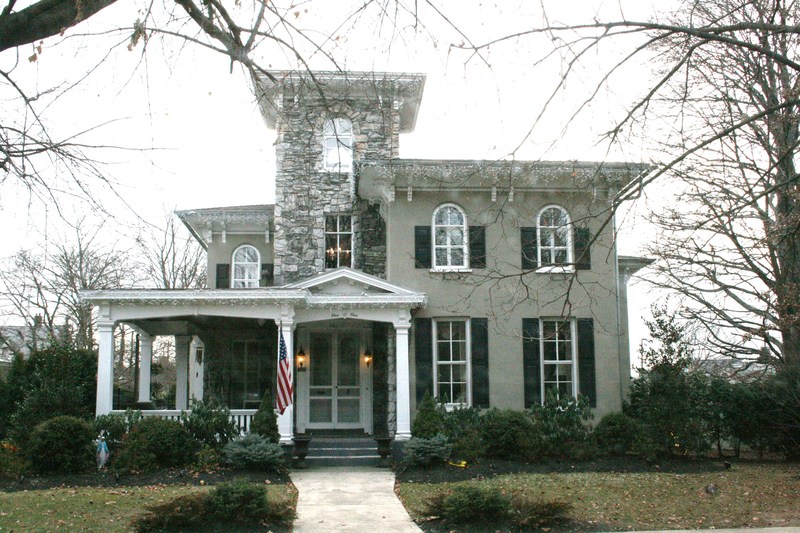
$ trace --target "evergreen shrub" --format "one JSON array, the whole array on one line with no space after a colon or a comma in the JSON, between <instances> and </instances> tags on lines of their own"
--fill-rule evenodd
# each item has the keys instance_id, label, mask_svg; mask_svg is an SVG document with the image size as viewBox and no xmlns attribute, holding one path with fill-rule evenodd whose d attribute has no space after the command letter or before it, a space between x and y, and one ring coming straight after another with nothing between
<instances>
[{"instance_id":1,"label":"evergreen shrub","mask_svg":"<svg viewBox=\"0 0 800 533\"><path fill-rule=\"evenodd\" d=\"M112 465L116 470L125 471L151 471L159 468L180 467L189 464L192 460L198 445L185 428L178 421L153 417L146 417L133 427L123 440L122 445L116 457L112 456Z\"/></svg>"},{"instance_id":2,"label":"evergreen shrub","mask_svg":"<svg viewBox=\"0 0 800 533\"><path fill-rule=\"evenodd\" d=\"M278 444L280 440L280 435L277 423L277 417L274 408L273 398L268 390L262 398L260 405L251 422L250 432L263 436L272 443Z\"/></svg>"},{"instance_id":3,"label":"evergreen shrub","mask_svg":"<svg viewBox=\"0 0 800 533\"><path fill-rule=\"evenodd\" d=\"M280 471L285 468L287 459L284 450L280 445L270 441L261 435L251 433L229 442L224 448L225 462L237 469L253 469L269 471Z\"/></svg>"},{"instance_id":4,"label":"evergreen shrub","mask_svg":"<svg viewBox=\"0 0 800 533\"><path fill-rule=\"evenodd\" d=\"M35 427L30 437L26 454L33 468L37 471L43 473L78 473L90 470L95 463L94 429L87 421L78 418L67 416L58 416L44 422Z\"/></svg>"},{"instance_id":5,"label":"evergreen shrub","mask_svg":"<svg viewBox=\"0 0 800 533\"><path fill-rule=\"evenodd\" d=\"M416 415L412 425L412 436L425 439L433 437L444 432L444 424L443 417L435 402L427 391L424 396L418 407Z\"/></svg>"},{"instance_id":6,"label":"evergreen shrub","mask_svg":"<svg viewBox=\"0 0 800 533\"><path fill-rule=\"evenodd\" d=\"M412 437L404 446L404 456L407 463L412 466L421 466L426 467L444 463L451 457L452 447L445 436L441 433L429 438Z\"/></svg>"}]
</instances>

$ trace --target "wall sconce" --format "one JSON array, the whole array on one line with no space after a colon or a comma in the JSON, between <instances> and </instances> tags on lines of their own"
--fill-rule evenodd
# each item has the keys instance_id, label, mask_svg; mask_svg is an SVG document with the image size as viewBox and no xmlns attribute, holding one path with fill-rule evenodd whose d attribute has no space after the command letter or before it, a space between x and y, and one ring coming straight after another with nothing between
<instances>
[{"instance_id":1,"label":"wall sconce","mask_svg":"<svg viewBox=\"0 0 800 533\"><path fill-rule=\"evenodd\" d=\"M298 370L299 372L303 372L307 369L305 367L306 359L306 355L302 347L302 345L296 356L297 360Z\"/></svg>"},{"instance_id":2,"label":"wall sconce","mask_svg":"<svg viewBox=\"0 0 800 533\"><path fill-rule=\"evenodd\" d=\"M367 350L364 355L364 359L365 365L369 368L372 362L373 358L373 356L369 350Z\"/></svg>"}]
</instances>

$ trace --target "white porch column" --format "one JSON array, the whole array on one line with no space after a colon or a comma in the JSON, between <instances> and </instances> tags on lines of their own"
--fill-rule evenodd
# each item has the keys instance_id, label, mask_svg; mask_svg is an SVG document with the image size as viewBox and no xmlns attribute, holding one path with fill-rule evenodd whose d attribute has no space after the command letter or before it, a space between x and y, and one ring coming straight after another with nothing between
<instances>
[{"instance_id":1,"label":"white porch column","mask_svg":"<svg viewBox=\"0 0 800 533\"><path fill-rule=\"evenodd\" d=\"M188 409L189 356L191 337L187 336L174 336L175 348L176 372L176 388L175 409Z\"/></svg>"},{"instance_id":2,"label":"white porch column","mask_svg":"<svg viewBox=\"0 0 800 533\"><path fill-rule=\"evenodd\" d=\"M103 321L98 323L97 329L98 347L98 365L96 399L96 416L109 414L113 407L114 358L114 339L113 334L114 322Z\"/></svg>"},{"instance_id":3,"label":"white porch column","mask_svg":"<svg viewBox=\"0 0 800 533\"><path fill-rule=\"evenodd\" d=\"M203 400L204 372L204 344L199 337L193 335L190 347L189 368L189 398L196 400Z\"/></svg>"},{"instance_id":4,"label":"white porch column","mask_svg":"<svg viewBox=\"0 0 800 533\"><path fill-rule=\"evenodd\" d=\"M139 359L140 363L139 369L138 402L143 404L151 401L151 368L152 358L153 338L149 335L139 331L139 349L140 355Z\"/></svg>"},{"instance_id":5,"label":"white porch column","mask_svg":"<svg viewBox=\"0 0 800 533\"><path fill-rule=\"evenodd\" d=\"M295 389L294 370L293 324L292 319L283 319L279 326L279 337L282 332L286 348L287 358L290 376L290 382ZM294 430L294 389L293 394L292 402L285 410L283 414L278 414L278 427L280 435L280 442L283 444L288 444L292 442ZM278 354L278 365L280 365L280 351ZM277 387L274 395L277 399Z\"/></svg>"},{"instance_id":6,"label":"white porch column","mask_svg":"<svg viewBox=\"0 0 800 533\"><path fill-rule=\"evenodd\" d=\"M409 347L409 317L402 317L400 321L394 325L395 330L396 348L396 427L395 440L401 441L411 439L410 386Z\"/></svg>"}]
</instances>

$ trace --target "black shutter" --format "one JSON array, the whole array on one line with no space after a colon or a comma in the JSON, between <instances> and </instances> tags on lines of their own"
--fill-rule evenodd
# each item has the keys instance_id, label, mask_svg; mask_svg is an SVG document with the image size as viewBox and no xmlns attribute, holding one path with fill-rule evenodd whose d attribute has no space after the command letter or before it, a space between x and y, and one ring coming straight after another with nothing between
<instances>
[{"instance_id":1,"label":"black shutter","mask_svg":"<svg viewBox=\"0 0 800 533\"><path fill-rule=\"evenodd\" d=\"M577 319L578 339L578 367L579 393L588 398L591 407L596 407L597 394L596 392L595 359L593 320L592 318Z\"/></svg>"},{"instance_id":2,"label":"black shutter","mask_svg":"<svg viewBox=\"0 0 800 533\"><path fill-rule=\"evenodd\" d=\"M485 226L469 226L469 267L475 269L486 268L486 251Z\"/></svg>"},{"instance_id":3,"label":"black shutter","mask_svg":"<svg viewBox=\"0 0 800 533\"><path fill-rule=\"evenodd\" d=\"M530 408L532 405L541 403L540 347L539 318L522 318L522 333L524 392L524 396L525 408Z\"/></svg>"},{"instance_id":4,"label":"black shutter","mask_svg":"<svg viewBox=\"0 0 800 533\"><path fill-rule=\"evenodd\" d=\"M274 281L274 264L265 263L261 265L261 279L264 283L262 284L265 286L269 286L273 285Z\"/></svg>"},{"instance_id":5,"label":"black shutter","mask_svg":"<svg viewBox=\"0 0 800 533\"><path fill-rule=\"evenodd\" d=\"M414 238L415 240L415 268L431 268L432 264L431 259L431 249L432 245L431 240L431 226L416 226Z\"/></svg>"},{"instance_id":6,"label":"black shutter","mask_svg":"<svg viewBox=\"0 0 800 533\"><path fill-rule=\"evenodd\" d=\"M230 288L230 264L216 264L216 289L225 289Z\"/></svg>"},{"instance_id":7,"label":"black shutter","mask_svg":"<svg viewBox=\"0 0 800 533\"><path fill-rule=\"evenodd\" d=\"M591 231L587 228L580 228L576 227L574 230L574 248L576 267L577 270L591 270L591 262L590 245L592 237Z\"/></svg>"},{"instance_id":8,"label":"black shutter","mask_svg":"<svg viewBox=\"0 0 800 533\"><path fill-rule=\"evenodd\" d=\"M435 393L433 386L432 318L416 318L413 320L415 341L415 359L416 381L416 400L418 406L427 390L434 397Z\"/></svg>"},{"instance_id":9,"label":"black shutter","mask_svg":"<svg viewBox=\"0 0 800 533\"><path fill-rule=\"evenodd\" d=\"M488 318L471 318L471 358L472 380L472 403L475 408L489 408L489 361L488 338Z\"/></svg>"},{"instance_id":10,"label":"black shutter","mask_svg":"<svg viewBox=\"0 0 800 533\"><path fill-rule=\"evenodd\" d=\"M521 268L526 270L538 268L536 229L535 227L520 227L521 251Z\"/></svg>"}]
</instances>

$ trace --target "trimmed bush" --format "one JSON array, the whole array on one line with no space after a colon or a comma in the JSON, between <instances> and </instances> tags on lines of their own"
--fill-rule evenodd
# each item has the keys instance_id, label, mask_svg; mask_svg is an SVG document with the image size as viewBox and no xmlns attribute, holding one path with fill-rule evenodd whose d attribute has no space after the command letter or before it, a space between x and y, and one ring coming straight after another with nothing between
<instances>
[{"instance_id":1,"label":"trimmed bush","mask_svg":"<svg viewBox=\"0 0 800 533\"><path fill-rule=\"evenodd\" d=\"M486 445L481 435L481 426L482 420L479 410L472 408L457 408L443 414L443 420L444 434L452 445L452 456L457 459L472 461L486 454Z\"/></svg>"},{"instance_id":2,"label":"trimmed bush","mask_svg":"<svg viewBox=\"0 0 800 533\"><path fill-rule=\"evenodd\" d=\"M112 454L112 465L115 469L123 471L150 471L160 468L179 467L190 463L198 444L178 421L153 417L146 417L127 434L123 440L122 445L115 459Z\"/></svg>"},{"instance_id":3,"label":"trimmed bush","mask_svg":"<svg viewBox=\"0 0 800 533\"><path fill-rule=\"evenodd\" d=\"M229 441L239 435L238 429L231 419L230 410L219 403L213 396L209 401L193 400L191 406L191 412L181 412L181 420L188 433L202 446L207 446L220 451Z\"/></svg>"},{"instance_id":4,"label":"trimmed bush","mask_svg":"<svg viewBox=\"0 0 800 533\"><path fill-rule=\"evenodd\" d=\"M44 422L35 427L30 437L26 453L34 469L39 472L46 473L78 473L90 470L95 463L94 430L87 421L78 418L67 416L58 416Z\"/></svg>"},{"instance_id":5,"label":"trimmed bush","mask_svg":"<svg viewBox=\"0 0 800 533\"><path fill-rule=\"evenodd\" d=\"M237 480L218 484L209 495L208 501L211 514L219 521L252 522L256 523L267 517L267 497L266 488L262 485L258 485L244 481Z\"/></svg>"},{"instance_id":6,"label":"trimmed bush","mask_svg":"<svg viewBox=\"0 0 800 533\"><path fill-rule=\"evenodd\" d=\"M537 432L541 435L544 453L551 455L574 457L584 459L587 454L591 455L590 446L588 442L589 434L588 422L592 416L587 397L574 398L570 397L556 398L555 394L549 393L543 405L533 405L531 412Z\"/></svg>"},{"instance_id":7,"label":"trimmed bush","mask_svg":"<svg viewBox=\"0 0 800 533\"><path fill-rule=\"evenodd\" d=\"M276 412L275 414L273 399L268 390L264 395L251 423L250 432L264 437L274 444L278 444L280 440L280 434L278 429Z\"/></svg>"},{"instance_id":8,"label":"trimmed bush","mask_svg":"<svg viewBox=\"0 0 800 533\"><path fill-rule=\"evenodd\" d=\"M436 404L428 392L426 392L418 407L416 415L412 425L412 436L425 439L431 438L444 431L444 424L442 415L439 411Z\"/></svg>"},{"instance_id":9,"label":"trimmed bush","mask_svg":"<svg viewBox=\"0 0 800 533\"><path fill-rule=\"evenodd\" d=\"M517 491L512 494L511 499L511 517L516 526L523 528L544 528L564 521L568 519L568 515L572 508L572 504L557 500L543 500L538 497L522 491Z\"/></svg>"},{"instance_id":10,"label":"trimmed bush","mask_svg":"<svg viewBox=\"0 0 800 533\"><path fill-rule=\"evenodd\" d=\"M621 412L606 414L600 421L594 430L593 435L599 449L603 453L613 455L623 455L632 449L636 440L636 436L639 432L639 426L636 420Z\"/></svg>"},{"instance_id":11,"label":"trimmed bush","mask_svg":"<svg viewBox=\"0 0 800 533\"><path fill-rule=\"evenodd\" d=\"M483 441L489 444L485 453L489 457L512 460L527 460L535 458L542 450L542 436L537 432L532 419L527 413L508 409L502 410L493 407L482 416L481 432Z\"/></svg>"},{"instance_id":12,"label":"trimmed bush","mask_svg":"<svg viewBox=\"0 0 800 533\"><path fill-rule=\"evenodd\" d=\"M404 449L405 460L409 465L416 466L430 466L445 463L451 455L452 447L445 436L441 433L429 438L425 438L413 437L405 444Z\"/></svg>"},{"instance_id":13,"label":"trimmed bush","mask_svg":"<svg viewBox=\"0 0 800 533\"><path fill-rule=\"evenodd\" d=\"M112 414L100 415L94 419L94 427L96 435L105 437L107 444L111 447L115 447L120 445L124 437L143 417L140 411L128 409L124 414Z\"/></svg>"},{"instance_id":14,"label":"trimmed bush","mask_svg":"<svg viewBox=\"0 0 800 533\"><path fill-rule=\"evenodd\" d=\"M9 442L4 441L0 443L0 478L16 478L21 474L25 473L29 467L24 455L19 448Z\"/></svg>"},{"instance_id":15,"label":"trimmed bush","mask_svg":"<svg viewBox=\"0 0 800 533\"><path fill-rule=\"evenodd\" d=\"M458 524L502 521L511 514L511 499L495 489L484 487L480 485L471 484L457 486L451 491L438 493L428 504L427 513L432 515L441 517L445 522Z\"/></svg>"},{"instance_id":16,"label":"trimmed bush","mask_svg":"<svg viewBox=\"0 0 800 533\"><path fill-rule=\"evenodd\" d=\"M180 496L168 501L146 507L147 513L134 519L132 525L137 532L145 533L186 528L198 528L210 522L209 514L208 495L204 493L195 493Z\"/></svg>"},{"instance_id":17,"label":"trimmed bush","mask_svg":"<svg viewBox=\"0 0 800 533\"><path fill-rule=\"evenodd\" d=\"M278 444L271 442L261 435L252 433L231 441L223 448L226 462L235 468L244 469L255 469L269 471L280 471L284 469L286 464L286 455L282 447Z\"/></svg>"}]
</instances>

